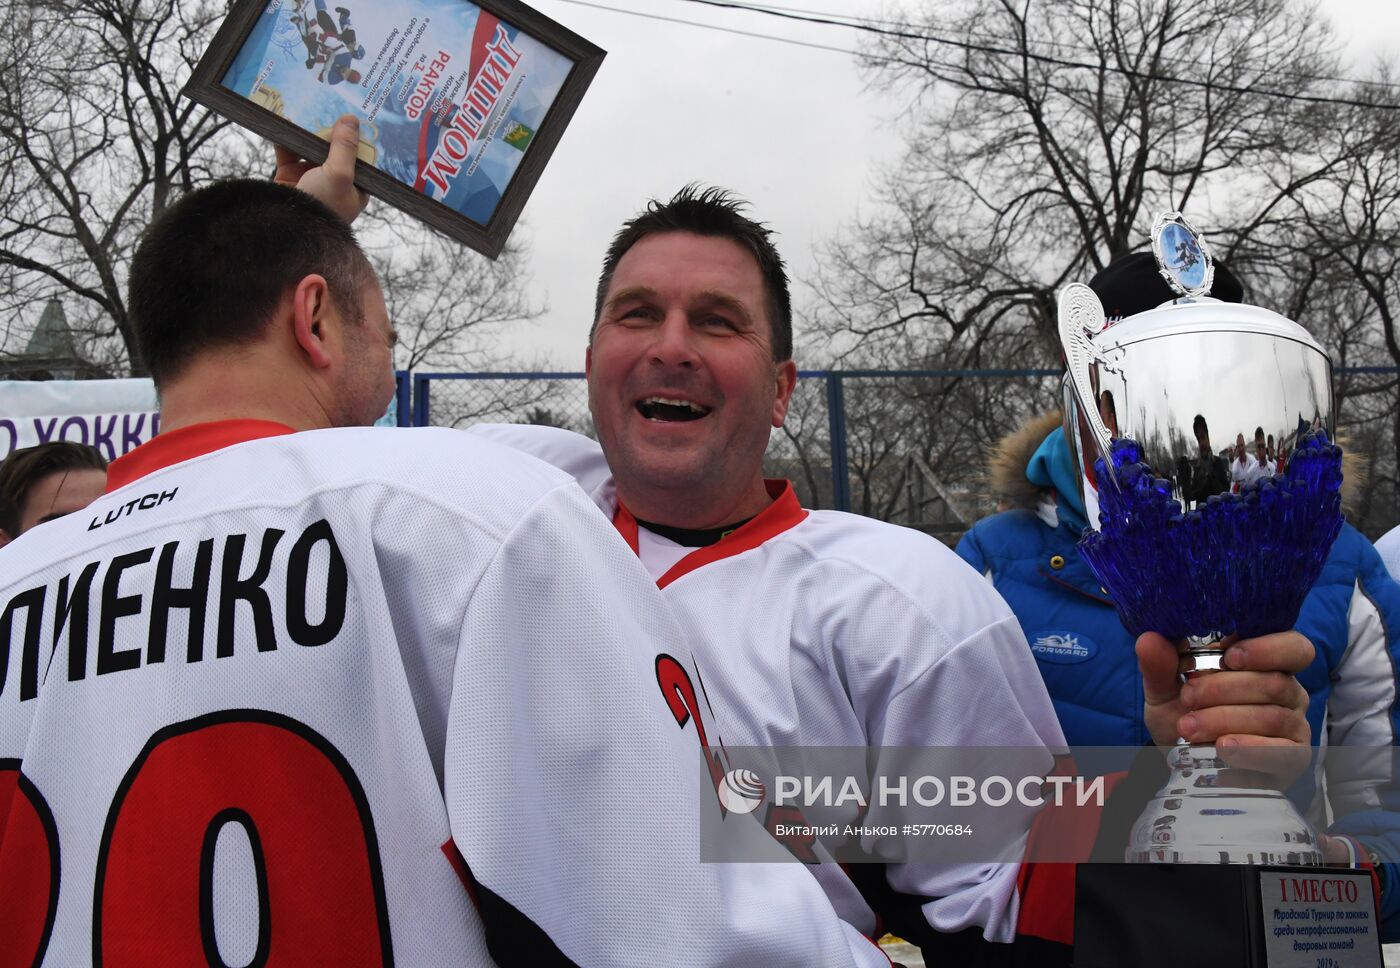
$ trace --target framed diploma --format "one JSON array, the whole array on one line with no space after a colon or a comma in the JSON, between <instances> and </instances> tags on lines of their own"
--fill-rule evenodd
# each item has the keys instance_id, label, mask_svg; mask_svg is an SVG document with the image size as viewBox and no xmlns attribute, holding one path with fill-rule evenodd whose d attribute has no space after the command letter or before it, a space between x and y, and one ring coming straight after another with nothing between
<instances>
[{"instance_id":1,"label":"framed diploma","mask_svg":"<svg viewBox=\"0 0 1400 968\"><path fill-rule=\"evenodd\" d=\"M236 0L182 93L263 136L319 162L325 158L331 128L338 117L351 112L362 120L356 184L492 258L499 254L530 193L605 54L601 49L516 0Z\"/></svg>"}]
</instances>

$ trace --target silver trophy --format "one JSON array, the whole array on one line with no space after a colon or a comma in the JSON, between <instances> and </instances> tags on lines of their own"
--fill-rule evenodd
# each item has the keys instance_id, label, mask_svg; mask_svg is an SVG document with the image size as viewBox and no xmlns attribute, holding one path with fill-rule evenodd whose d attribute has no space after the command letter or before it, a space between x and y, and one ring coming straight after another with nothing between
<instances>
[{"instance_id":1,"label":"silver trophy","mask_svg":"<svg viewBox=\"0 0 1400 968\"><path fill-rule=\"evenodd\" d=\"M1087 516L1094 534L1088 532L1080 547L1134 634L1149 629L1187 642L1197 676L1220 668L1226 633L1257 634L1290 628L1340 523L1340 515L1321 549L1296 547L1301 533L1321 544L1312 526L1294 528L1280 504L1292 506L1302 487L1290 478L1289 462L1318 456L1317 441L1330 442L1334 418L1329 357L1298 323L1258 306L1224 302L1209 296L1214 273L1209 248L1178 213L1160 217L1152 233L1158 266L1177 298L1110 324L1093 289L1073 283L1059 293L1059 333L1067 362L1065 389L1066 430L1081 473ZM1320 865L1316 834L1288 799L1276 790L1244 786L1211 747L1182 743L1170 754L1171 778L1137 822L1127 852L1128 861ZM1271 605L1249 590L1267 587L1282 582L1298 602L1265 627Z\"/></svg>"}]
</instances>

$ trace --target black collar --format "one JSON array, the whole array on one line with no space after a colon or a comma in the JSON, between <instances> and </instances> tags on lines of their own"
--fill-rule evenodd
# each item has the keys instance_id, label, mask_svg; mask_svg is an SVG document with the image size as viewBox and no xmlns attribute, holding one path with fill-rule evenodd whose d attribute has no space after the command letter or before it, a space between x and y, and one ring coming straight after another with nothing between
<instances>
[{"instance_id":1,"label":"black collar","mask_svg":"<svg viewBox=\"0 0 1400 968\"><path fill-rule=\"evenodd\" d=\"M747 518L734 523L715 528L703 529L691 529L664 525L637 519L637 525L685 547L707 547L717 543L724 537L746 524L751 518Z\"/></svg>"}]
</instances>

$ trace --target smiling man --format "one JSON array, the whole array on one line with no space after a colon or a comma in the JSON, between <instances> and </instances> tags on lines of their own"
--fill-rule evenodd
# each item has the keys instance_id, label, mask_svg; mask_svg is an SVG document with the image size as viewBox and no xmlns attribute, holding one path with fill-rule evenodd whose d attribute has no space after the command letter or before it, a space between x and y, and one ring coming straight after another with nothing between
<instances>
[{"instance_id":1,"label":"smiling man","mask_svg":"<svg viewBox=\"0 0 1400 968\"><path fill-rule=\"evenodd\" d=\"M918 532L847 513L803 509L788 481L764 479L762 465L771 430L783 424L796 381L787 277L768 230L744 215L741 204L722 190L689 188L648 208L619 231L603 262L586 362L590 406L600 442L553 428L498 425L473 431L529 451L574 474L631 545L690 634L723 742L733 746L1061 747L1063 737L1025 640L1007 606L941 543ZM1066 889L1064 881L1030 878L1015 864L821 865L810 866L841 916L870 936L890 926L934 954L973 964L1029 956L1049 965L1067 958L1071 933L1064 918L1047 918L1041 903ZM1306 640L1291 634L1240 644L1234 669L1197 689L1192 710L1180 701L1174 648L1158 636L1140 642L1152 735L1165 746L1185 727L1188 739L1256 744L1307 742L1300 687L1279 674L1246 669L1299 669L1312 655ZM1027 809L1017 818L1022 839L1034 816Z\"/></svg>"},{"instance_id":2,"label":"smiling man","mask_svg":"<svg viewBox=\"0 0 1400 968\"><path fill-rule=\"evenodd\" d=\"M628 225L613 243L599 283L594 327L586 356L590 409L612 471L626 484L628 510L645 520L693 529L731 528L763 511L771 502L761 467L771 428L782 425L797 378L791 356L790 310L783 267L760 226L733 218L722 193L683 194ZM787 321L775 334L768 320Z\"/></svg>"},{"instance_id":3,"label":"smiling man","mask_svg":"<svg viewBox=\"0 0 1400 968\"><path fill-rule=\"evenodd\" d=\"M1063 735L1024 637L1007 605L942 543L915 531L850 514L802 509L790 482L763 478L762 463L769 434L785 420L796 379L788 280L767 228L744 215L743 205L723 190L686 187L667 202L654 201L619 230L604 259L586 361L590 405L600 442L547 426L475 426L472 431L529 452L574 475L636 553L685 630L703 680L699 691L713 715L709 745L767 747L1001 747L1043 750L1046 771ZM961 863L841 866L828 862L808 866L838 915L869 938L888 926L953 964L1068 964L1073 937L1073 866ZM1158 745L1172 746L1179 735L1223 748L1307 745L1306 694L1288 674L1309 664L1313 650L1303 637L1289 633L1235 643L1221 672L1182 695L1174 645L1152 634L1138 641L1149 730ZM1015 856L1031 825L1058 815L1012 807L1006 856ZM301 184L350 219L362 199L304 177ZM1081 813L1040 828L1045 837L1092 836L1097 816ZM725 883L739 893L765 865L730 865ZM284 154L281 177L303 176Z\"/></svg>"}]
</instances>

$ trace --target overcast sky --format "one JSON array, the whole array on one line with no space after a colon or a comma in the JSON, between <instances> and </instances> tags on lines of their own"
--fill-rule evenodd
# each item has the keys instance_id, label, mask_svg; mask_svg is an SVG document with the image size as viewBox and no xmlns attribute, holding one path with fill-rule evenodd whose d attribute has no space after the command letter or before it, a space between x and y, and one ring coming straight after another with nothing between
<instances>
[{"instance_id":1,"label":"overcast sky","mask_svg":"<svg viewBox=\"0 0 1400 968\"><path fill-rule=\"evenodd\" d=\"M778 245L797 284L796 301L806 300L800 280L813 274L813 248L868 206L873 172L896 158L901 141L891 117L898 107L866 91L852 55L674 22L681 20L848 50L857 48L858 32L671 0L531 0L531 5L609 51L605 61L526 206L518 233L529 242L533 289L550 305L546 316L506 337L507 348L524 357L541 356L562 369L581 369L599 261L615 229L650 197L665 197L690 180L728 187L753 202L753 214L779 232ZM1321 0L1345 44L1353 77L1380 57L1400 58L1400 3L1395 0ZM882 0L774 0L774 5L842 16L879 15Z\"/></svg>"}]
</instances>

